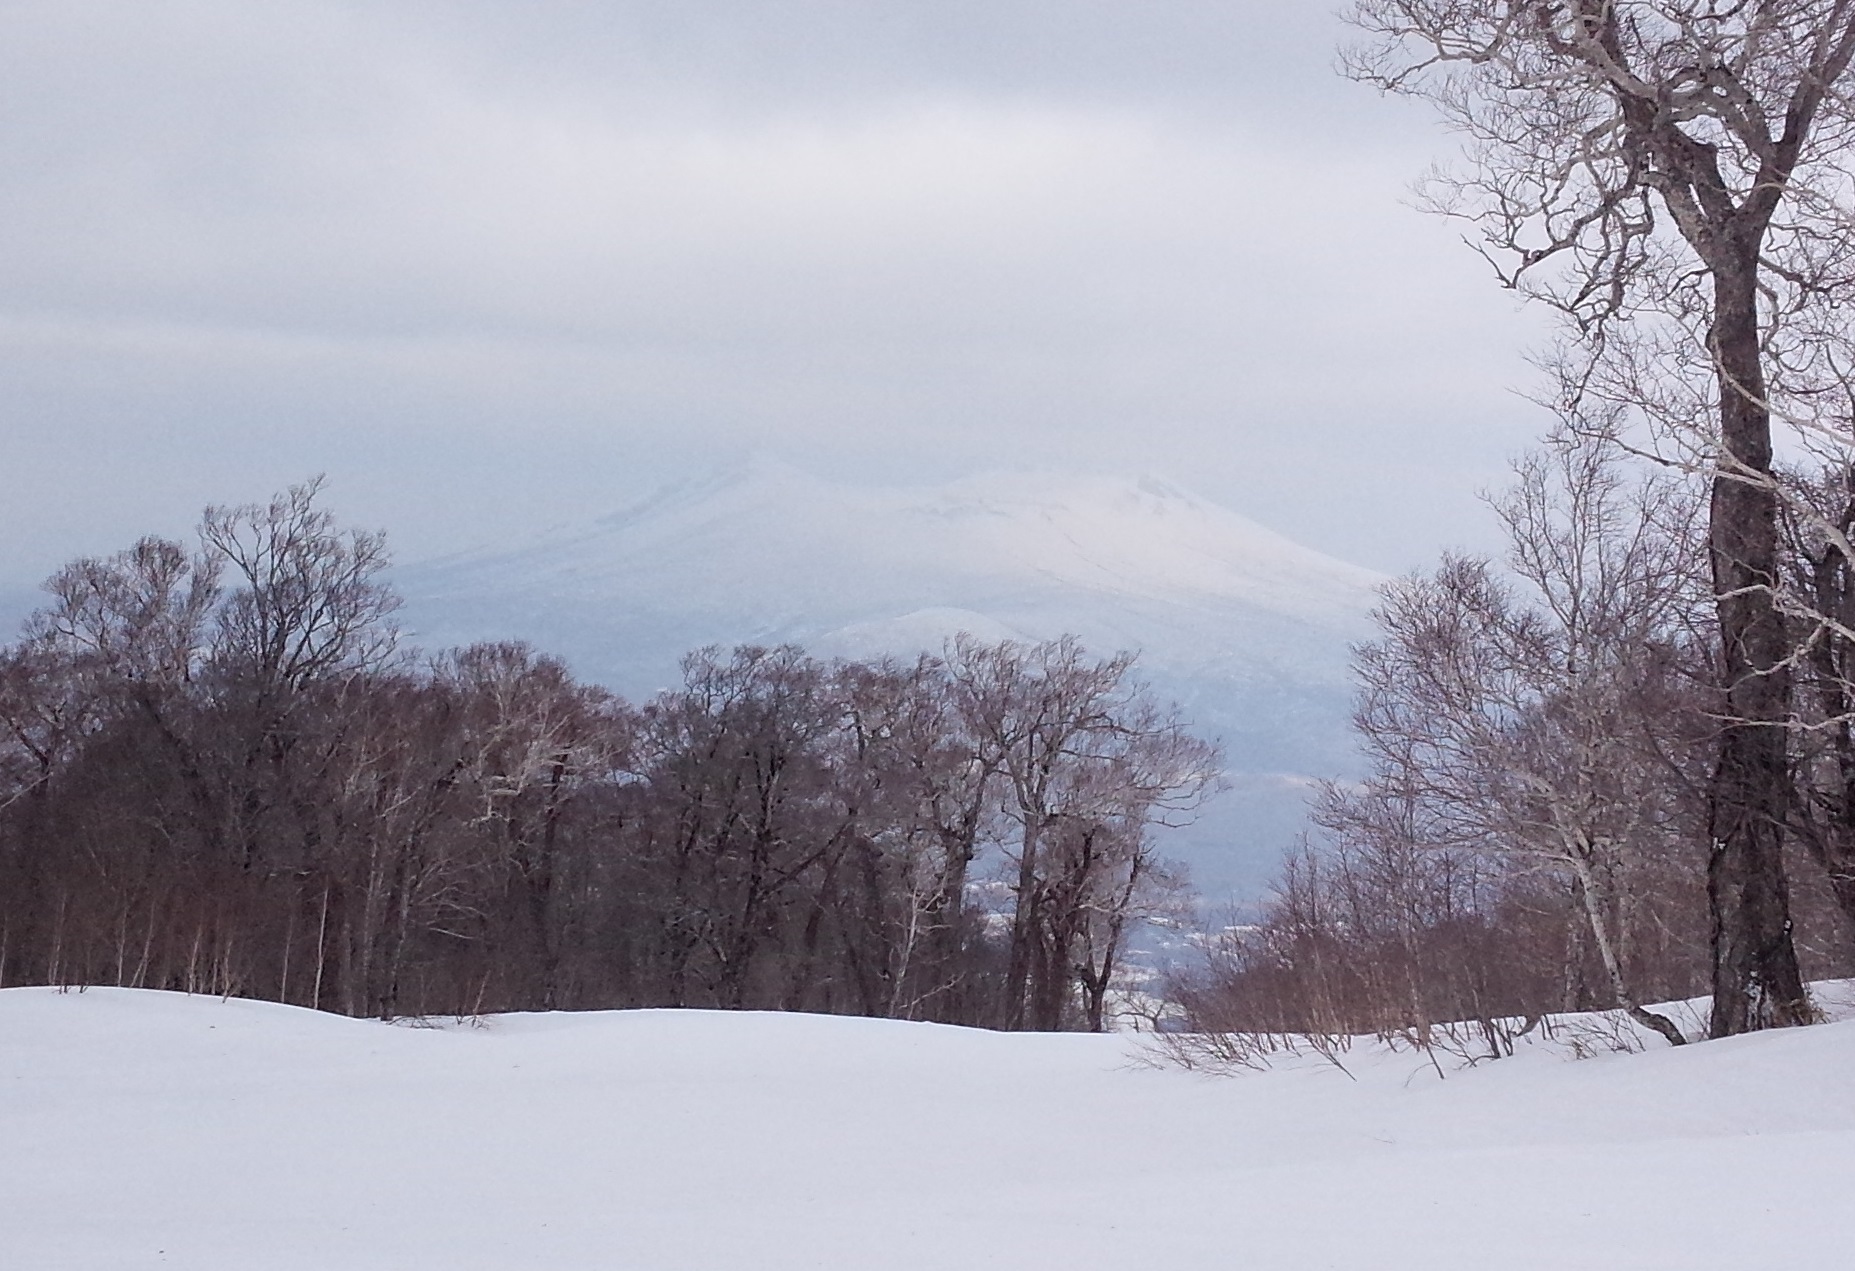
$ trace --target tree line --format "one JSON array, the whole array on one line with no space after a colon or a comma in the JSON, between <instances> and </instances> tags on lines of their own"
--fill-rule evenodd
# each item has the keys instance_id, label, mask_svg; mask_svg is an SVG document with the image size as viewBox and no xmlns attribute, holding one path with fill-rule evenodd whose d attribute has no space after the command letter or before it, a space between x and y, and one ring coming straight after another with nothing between
<instances>
[{"instance_id":1,"label":"tree line","mask_svg":"<svg viewBox=\"0 0 1855 1271\"><path fill-rule=\"evenodd\" d=\"M486 643L427 656L400 648L382 536L341 528L308 484L262 505L207 509L195 547L151 537L114 556L73 561L46 583L51 598L0 657L0 984L123 985L253 997L359 1015L467 1014L520 1009L680 1006L810 1010L1028 1029L1103 1028L1134 924L1171 906L1183 881L1155 852L1155 829L1190 812L1215 786L1220 757L1137 681L1132 656L1091 657L1073 638L1033 644L954 641L942 654L909 661L819 661L795 647L696 650L683 661L683 685L638 705L575 679L561 662L519 643Z\"/></svg>"}]
</instances>

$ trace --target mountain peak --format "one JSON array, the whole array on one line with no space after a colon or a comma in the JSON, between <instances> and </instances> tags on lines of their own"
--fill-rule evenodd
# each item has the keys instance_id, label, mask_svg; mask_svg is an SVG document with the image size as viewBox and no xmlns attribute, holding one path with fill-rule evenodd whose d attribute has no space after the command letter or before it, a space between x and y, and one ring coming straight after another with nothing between
<instances>
[{"instance_id":1,"label":"mountain peak","mask_svg":"<svg viewBox=\"0 0 1855 1271\"><path fill-rule=\"evenodd\" d=\"M1216 878L1229 866L1212 864L1234 842L1272 853L1300 816L1300 789L1267 774L1332 774L1348 764L1346 661L1349 642L1364 637L1380 576L1308 549L1210 500L1154 476L1051 471L985 471L940 484L860 485L825 479L768 456L753 456L669 488L579 531L543 537L512 550L401 570L407 624L428 645L520 637L566 657L579 673L637 698L676 683L681 654L707 644L798 642L823 655L866 657L931 651L962 630L984 639L1038 640L1074 633L1095 653L1138 650L1143 675L1206 732L1224 738L1239 789L1201 829L1205 877Z\"/></svg>"},{"instance_id":2,"label":"mountain peak","mask_svg":"<svg viewBox=\"0 0 1855 1271\"><path fill-rule=\"evenodd\" d=\"M543 645L601 630L634 632L633 648L617 649L608 640L583 663L589 672L634 688L632 675L613 673L636 660L635 633L648 630L652 647L792 639L829 647L836 632L856 632L860 650L884 630L919 641L954 615L975 615L973 629L1012 631L1037 639L1073 631L1096 649L1142 648L1151 664L1244 667L1332 679L1347 642L1365 632L1365 616L1383 579L1300 545L1249 519L1158 477L1057 471L985 471L937 485L854 485L817 476L761 454L663 490L580 531L499 554L405 570L410 614L430 633L456 639L467 613L471 634L525 634ZM481 631L498 611L519 629L500 633Z\"/></svg>"}]
</instances>

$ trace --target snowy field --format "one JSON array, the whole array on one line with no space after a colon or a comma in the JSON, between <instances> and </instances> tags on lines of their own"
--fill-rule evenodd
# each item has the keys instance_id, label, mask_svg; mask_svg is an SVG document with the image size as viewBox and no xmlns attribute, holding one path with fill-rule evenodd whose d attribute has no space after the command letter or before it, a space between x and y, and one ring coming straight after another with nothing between
<instances>
[{"instance_id":1,"label":"snowy field","mask_svg":"<svg viewBox=\"0 0 1855 1271\"><path fill-rule=\"evenodd\" d=\"M925 1025L820 1017L661 1011L509 1017L437 1029L356 1021L271 1005L132 991L0 990L0 1267L22 1271L282 1271L652 1268L664 1271L935 1268L1424 1268L1730 1268L1850 1265L1855 1233L1855 1021L1685 1048L1567 1062L1558 1043L1440 1077L1420 1055L1354 1048L1343 1071L1313 1059L1223 1078L1141 1066L1136 1038L992 1034Z\"/></svg>"}]
</instances>

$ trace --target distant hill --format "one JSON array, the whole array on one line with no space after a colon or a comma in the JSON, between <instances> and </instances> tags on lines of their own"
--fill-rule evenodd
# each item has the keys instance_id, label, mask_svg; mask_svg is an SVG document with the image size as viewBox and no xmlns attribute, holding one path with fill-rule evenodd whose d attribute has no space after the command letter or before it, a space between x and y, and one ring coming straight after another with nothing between
<instances>
[{"instance_id":1,"label":"distant hill","mask_svg":"<svg viewBox=\"0 0 1855 1271\"><path fill-rule=\"evenodd\" d=\"M1041 639L1073 632L1097 652L1137 649L1145 677L1228 750L1233 791L1174 846L1210 892L1253 889L1296 827L1307 778L1348 770L1346 646L1364 635L1379 576L1312 551L1208 500L1153 479L996 472L935 486L875 487L829 482L779 463L757 461L703 480L678 485L587 527L400 569L395 579L409 600L403 618L417 642L432 647L492 638L521 638L566 657L580 674L638 699L676 683L679 656L704 644L796 642L824 655L906 654L937 647L958 630L987 639Z\"/></svg>"}]
</instances>

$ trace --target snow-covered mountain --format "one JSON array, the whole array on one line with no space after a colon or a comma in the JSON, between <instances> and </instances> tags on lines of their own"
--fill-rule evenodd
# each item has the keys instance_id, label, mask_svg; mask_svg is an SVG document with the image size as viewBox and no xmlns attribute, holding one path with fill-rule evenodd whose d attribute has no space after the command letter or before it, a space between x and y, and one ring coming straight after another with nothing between
<instances>
[{"instance_id":1,"label":"snow-covered mountain","mask_svg":"<svg viewBox=\"0 0 1855 1271\"><path fill-rule=\"evenodd\" d=\"M1073 632L1095 651L1138 650L1143 674L1205 733L1224 740L1234 788L1182 848L1212 890L1255 883L1297 822L1306 778L1347 769L1345 647L1363 635L1378 576L1307 549L1217 504L1155 479L994 472L937 486L867 487L829 481L762 459L707 479L676 486L588 527L402 569L397 580L409 599L404 617L419 642L431 647L489 638L521 638L566 657L579 673L637 698L676 683L680 655L704 644L797 642L821 654L866 655L935 649L959 630L987 639L1042 639Z\"/></svg>"}]
</instances>

